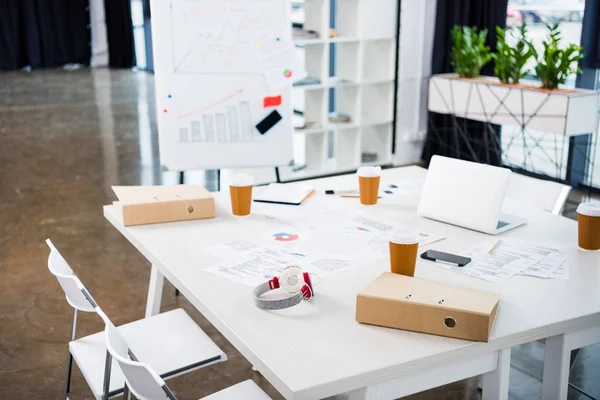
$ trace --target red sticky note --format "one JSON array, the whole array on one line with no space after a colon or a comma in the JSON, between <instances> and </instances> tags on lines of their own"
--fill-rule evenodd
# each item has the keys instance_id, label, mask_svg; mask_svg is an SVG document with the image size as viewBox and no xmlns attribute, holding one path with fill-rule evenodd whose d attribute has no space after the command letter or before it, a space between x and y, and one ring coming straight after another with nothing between
<instances>
[{"instance_id":1,"label":"red sticky note","mask_svg":"<svg viewBox=\"0 0 600 400\"><path fill-rule=\"evenodd\" d=\"M282 100L280 95L277 96L268 96L263 98L263 108L277 106L281 105Z\"/></svg>"}]
</instances>

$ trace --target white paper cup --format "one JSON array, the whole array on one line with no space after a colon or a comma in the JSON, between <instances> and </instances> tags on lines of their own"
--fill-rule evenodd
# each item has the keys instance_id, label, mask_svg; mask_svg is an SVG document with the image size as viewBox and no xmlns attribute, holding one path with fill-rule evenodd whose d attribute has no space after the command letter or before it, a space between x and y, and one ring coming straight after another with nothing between
<instances>
[{"instance_id":1,"label":"white paper cup","mask_svg":"<svg viewBox=\"0 0 600 400\"><path fill-rule=\"evenodd\" d=\"M381 167L379 166L364 166L357 169L357 175L360 177L372 178L370 177L379 177L381 174Z\"/></svg>"},{"instance_id":2,"label":"white paper cup","mask_svg":"<svg viewBox=\"0 0 600 400\"><path fill-rule=\"evenodd\" d=\"M399 231L392 234L389 239L390 263L390 272L413 277L415 270L420 237L417 232L411 231Z\"/></svg>"},{"instance_id":3,"label":"white paper cup","mask_svg":"<svg viewBox=\"0 0 600 400\"><path fill-rule=\"evenodd\" d=\"M578 221L578 243L579 247L585 250L600 250L600 202L589 202L587 203L582 203L577 207Z\"/></svg>"},{"instance_id":4,"label":"white paper cup","mask_svg":"<svg viewBox=\"0 0 600 400\"><path fill-rule=\"evenodd\" d=\"M377 203L379 190L381 167L377 166L367 166L358 168L357 172L359 183L360 202L364 205L373 205Z\"/></svg>"},{"instance_id":5,"label":"white paper cup","mask_svg":"<svg viewBox=\"0 0 600 400\"><path fill-rule=\"evenodd\" d=\"M242 187L253 186L253 177L250 175L243 173L239 173L234 176L231 183L230 182L230 186L238 187Z\"/></svg>"},{"instance_id":6,"label":"white paper cup","mask_svg":"<svg viewBox=\"0 0 600 400\"><path fill-rule=\"evenodd\" d=\"M232 180L230 187L230 195L233 215L244 216L250 214L252 199L253 177L247 174L237 174Z\"/></svg>"}]
</instances>

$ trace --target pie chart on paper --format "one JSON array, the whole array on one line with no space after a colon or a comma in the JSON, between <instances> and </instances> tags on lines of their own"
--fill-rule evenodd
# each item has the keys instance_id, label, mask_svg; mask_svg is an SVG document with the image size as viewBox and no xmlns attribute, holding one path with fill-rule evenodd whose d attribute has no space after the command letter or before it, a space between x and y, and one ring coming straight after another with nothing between
<instances>
[{"instance_id":1,"label":"pie chart on paper","mask_svg":"<svg viewBox=\"0 0 600 400\"><path fill-rule=\"evenodd\" d=\"M297 234L293 234L281 232L273 235L274 240L279 241L287 242L290 241L294 241L300 238Z\"/></svg>"}]
</instances>

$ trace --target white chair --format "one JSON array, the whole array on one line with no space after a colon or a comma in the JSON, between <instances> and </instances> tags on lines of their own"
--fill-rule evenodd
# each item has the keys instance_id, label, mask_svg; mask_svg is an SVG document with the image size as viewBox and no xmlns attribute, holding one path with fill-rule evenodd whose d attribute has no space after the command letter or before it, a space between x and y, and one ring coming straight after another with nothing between
<instances>
[{"instance_id":1,"label":"white chair","mask_svg":"<svg viewBox=\"0 0 600 400\"><path fill-rule=\"evenodd\" d=\"M133 344L133 351L154 368L162 378L169 379L215 363L224 361L228 358L223 352L188 315L182 308L171 311L123 325L118 328L119 332ZM65 260L51 242L46 241L51 250L48 261L48 269L58 280L65 293L67 302L73 307L65 392L65 399L69 398L72 363L75 360L96 399L107 399L123 394L125 380L123 374L107 351L103 331L75 340L77 311L96 312L106 322L107 318Z\"/></svg>"},{"instance_id":2,"label":"white chair","mask_svg":"<svg viewBox=\"0 0 600 400\"><path fill-rule=\"evenodd\" d=\"M555 182L530 177L513 173L510 179L506 197L529 205L536 208L548 211L555 215L560 215L571 189L570 186Z\"/></svg>"},{"instance_id":3,"label":"white chair","mask_svg":"<svg viewBox=\"0 0 600 400\"><path fill-rule=\"evenodd\" d=\"M176 400L175 396L165 383L163 379L158 375L150 365L139 361L135 352L131 350L129 346L121 334L120 330L117 330L111 322L107 320L105 323L105 335L106 347L111 355L118 363L125 376L128 389L138 398L144 400L166 400L164 399ZM203 398L202 400L268 400L271 398L265 393L251 380L247 380Z\"/></svg>"}]
</instances>

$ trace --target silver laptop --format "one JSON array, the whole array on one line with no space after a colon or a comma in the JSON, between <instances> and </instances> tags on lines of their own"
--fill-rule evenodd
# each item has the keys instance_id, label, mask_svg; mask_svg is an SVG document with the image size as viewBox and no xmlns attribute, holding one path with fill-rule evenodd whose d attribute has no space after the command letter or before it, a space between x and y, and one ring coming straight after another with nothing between
<instances>
[{"instance_id":1,"label":"silver laptop","mask_svg":"<svg viewBox=\"0 0 600 400\"><path fill-rule=\"evenodd\" d=\"M504 201L510 177L512 173L509 169L444 157L434 155L431 160L417 213L421 216L493 235L515 228L526 223L525 219L500 213Z\"/></svg>"}]
</instances>

